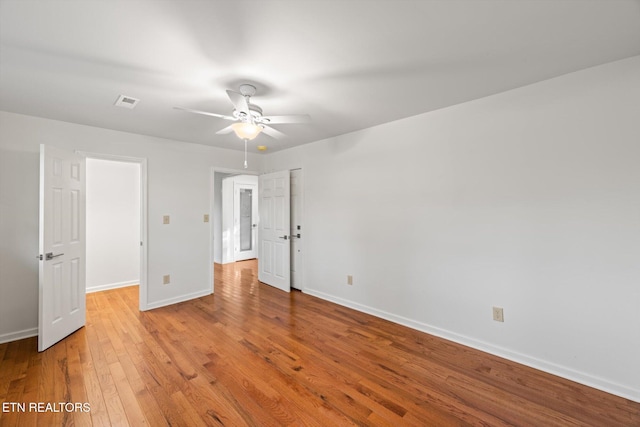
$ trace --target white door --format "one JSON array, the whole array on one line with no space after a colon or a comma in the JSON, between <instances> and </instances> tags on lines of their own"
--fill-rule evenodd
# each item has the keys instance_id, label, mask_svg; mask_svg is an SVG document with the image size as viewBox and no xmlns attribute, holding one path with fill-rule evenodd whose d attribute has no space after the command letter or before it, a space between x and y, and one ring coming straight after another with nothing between
<instances>
[{"instance_id":1,"label":"white door","mask_svg":"<svg viewBox=\"0 0 640 427\"><path fill-rule=\"evenodd\" d=\"M260 281L290 293L290 176L289 171L281 171L260 176L259 187L259 265L258 277Z\"/></svg>"},{"instance_id":2,"label":"white door","mask_svg":"<svg viewBox=\"0 0 640 427\"><path fill-rule=\"evenodd\" d=\"M43 351L83 326L85 321L85 162L83 157L75 153L48 146L40 145L40 171L39 290L39 317L38 350Z\"/></svg>"},{"instance_id":3,"label":"white door","mask_svg":"<svg viewBox=\"0 0 640 427\"><path fill-rule=\"evenodd\" d=\"M257 258L256 241L258 212L257 193L257 185L249 184L235 183L234 188L234 257L235 261L239 261Z\"/></svg>"},{"instance_id":4,"label":"white door","mask_svg":"<svg viewBox=\"0 0 640 427\"><path fill-rule=\"evenodd\" d=\"M291 229L291 287L302 291L303 247L302 240L304 236L302 200L303 190L303 178L301 169L291 170L290 179L291 217L290 215Z\"/></svg>"}]
</instances>

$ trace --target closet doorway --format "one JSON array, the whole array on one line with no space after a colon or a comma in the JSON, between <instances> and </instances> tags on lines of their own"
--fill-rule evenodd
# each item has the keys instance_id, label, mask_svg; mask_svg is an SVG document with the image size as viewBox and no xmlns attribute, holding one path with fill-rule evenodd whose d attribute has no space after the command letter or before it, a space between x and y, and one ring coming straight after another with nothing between
<instances>
[{"instance_id":1,"label":"closet doorway","mask_svg":"<svg viewBox=\"0 0 640 427\"><path fill-rule=\"evenodd\" d=\"M92 153L84 153L86 158L86 292L88 293L135 285L139 285L139 310L146 310L147 304L146 273L147 268L146 235L146 159L142 159Z\"/></svg>"}]
</instances>

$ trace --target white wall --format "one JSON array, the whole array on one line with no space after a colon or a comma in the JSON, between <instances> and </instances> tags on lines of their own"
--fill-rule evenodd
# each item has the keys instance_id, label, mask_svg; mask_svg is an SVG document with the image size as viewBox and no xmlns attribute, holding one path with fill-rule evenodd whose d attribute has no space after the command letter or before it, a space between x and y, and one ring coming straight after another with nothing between
<instances>
[{"instance_id":1,"label":"white wall","mask_svg":"<svg viewBox=\"0 0 640 427\"><path fill-rule=\"evenodd\" d=\"M88 158L86 162L86 284L87 292L109 289L139 283L140 273L140 164L134 163Z\"/></svg>"},{"instance_id":2,"label":"white wall","mask_svg":"<svg viewBox=\"0 0 640 427\"><path fill-rule=\"evenodd\" d=\"M203 221L203 215L211 212L211 167L240 168L243 163L243 152L215 148L10 113L0 111L0 342L37 334L38 282L38 210L39 144L43 143L63 148L147 159L148 197L148 282L147 307L151 308L211 293L211 260L212 255L209 224ZM259 167L262 156L250 154L250 167ZM163 285L161 277L166 274L171 274L171 285ZM171 215L171 225L162 225L162 215Z\"/></svg>"},{"instance_id":3,"label":"white wall","mask_svg":"<svg viewBox=\"0 0 640 427\"><path fill-rule=\"evenodd\" d=\"M564 76L497 95L266 156L264 172L302 167L304 172L306 262L304 271L306 292L640 401L640 126L640 56ZM492 306L504 307L505 323L492 321ZM346 286L346 275L353 275L354 286Z\"/></svg>"}]
</instances>

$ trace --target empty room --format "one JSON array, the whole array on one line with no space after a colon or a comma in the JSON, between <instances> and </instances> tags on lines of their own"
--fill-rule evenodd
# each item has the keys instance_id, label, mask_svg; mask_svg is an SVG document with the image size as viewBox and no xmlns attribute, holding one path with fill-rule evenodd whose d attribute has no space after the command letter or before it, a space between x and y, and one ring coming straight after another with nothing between
<instances>
[{"instance_id":1,"label":"empty room","mask_svg":"<svg viewBox=\"0 0 640 427\"><path fill-rule=\"evenodd\" d=\"M640 415L640 0L0 0L0 426L299 426L638 426Z\"/></svg>"}]
</instances>

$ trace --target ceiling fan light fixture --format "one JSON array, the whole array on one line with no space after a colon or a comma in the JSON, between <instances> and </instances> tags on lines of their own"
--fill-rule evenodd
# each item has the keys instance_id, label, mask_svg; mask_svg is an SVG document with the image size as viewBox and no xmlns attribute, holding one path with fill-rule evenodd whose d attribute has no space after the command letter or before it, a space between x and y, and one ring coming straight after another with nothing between
<instances>
[{"instance_id":1,"label":"ceiling fan light fixture","mask_svg":"<svg viewBox=\"0 0 640 427\"><path fill-rule=\"evenodd\" d=\"M263 129L261 126L251 123L241 122L237 122L239 123L234 123L231 127L235 133L238 138L245 140L252 140L258 136Z\"/></svg>"}]
</instances>

